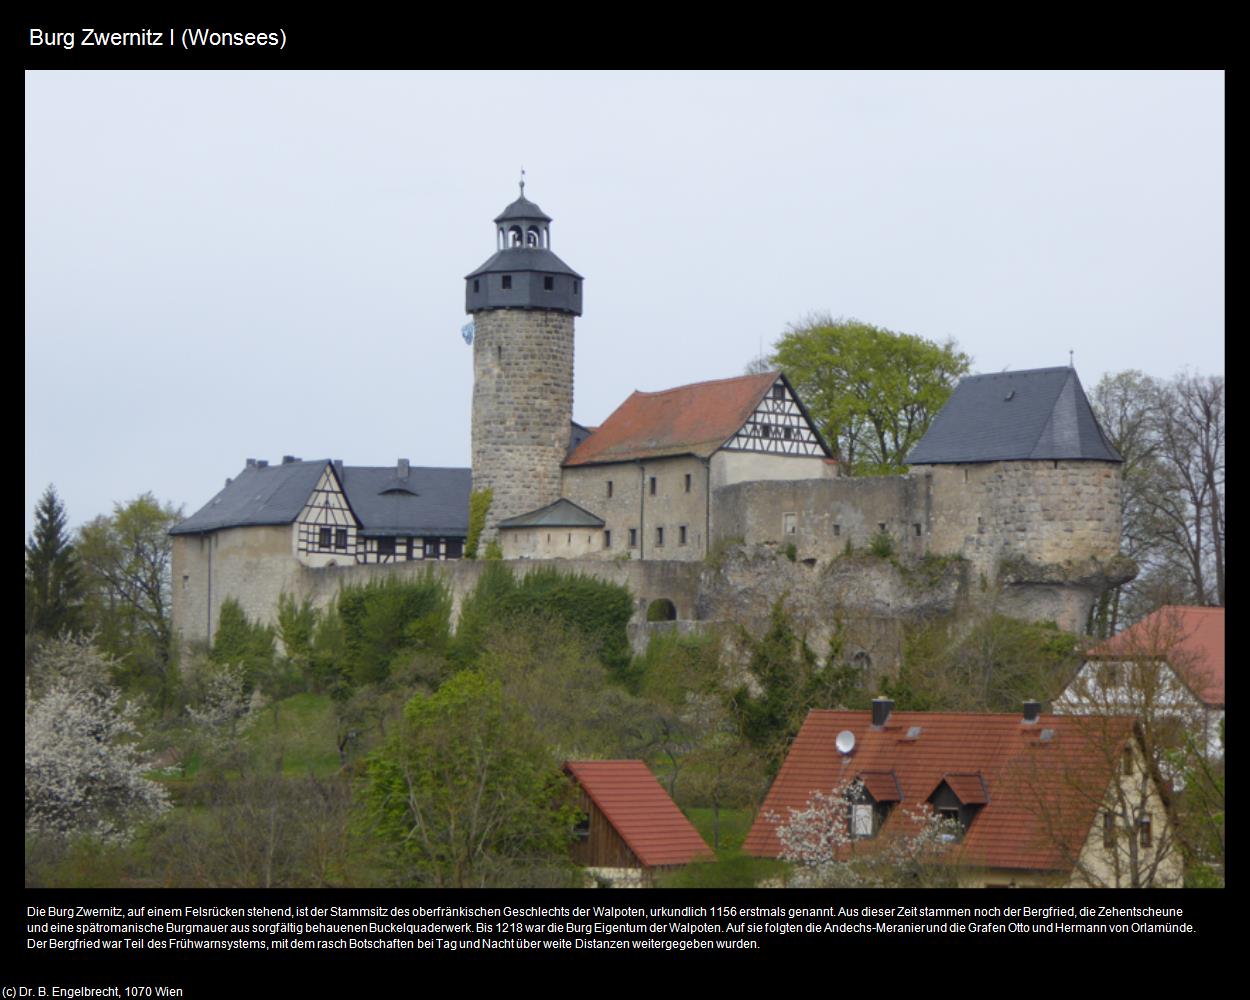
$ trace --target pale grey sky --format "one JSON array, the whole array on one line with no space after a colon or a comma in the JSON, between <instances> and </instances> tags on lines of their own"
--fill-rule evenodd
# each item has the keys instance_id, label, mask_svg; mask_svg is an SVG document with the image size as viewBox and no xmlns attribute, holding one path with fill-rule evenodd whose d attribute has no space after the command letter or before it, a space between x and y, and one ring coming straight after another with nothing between
<instances>
[{"instance_id":1,"label":"pale grey sky","mask_svg":"<svg viewBox=\"0 0 1250 1000\"><path fill-rule=\"evenodd\" d=\"M823 310L934 339L954 338L981 372L1066 364L1071 348L1084 385L1131 366L1157 376L1224 372L1224 77L1222 73L219 72L28 72L25 82L26 532L38 494L54 482L75 525L147 490L194 513L251 457L341 458L351 464L469 465L471 350L462 342L464 276L494 252L493 217L516 196L520 167L527 169L527 194L552 216L552 249L585 277L585 314L577 322L575 418L595 425L632 392L733 375L792 322Z\"/></svg>"}]
</instances>

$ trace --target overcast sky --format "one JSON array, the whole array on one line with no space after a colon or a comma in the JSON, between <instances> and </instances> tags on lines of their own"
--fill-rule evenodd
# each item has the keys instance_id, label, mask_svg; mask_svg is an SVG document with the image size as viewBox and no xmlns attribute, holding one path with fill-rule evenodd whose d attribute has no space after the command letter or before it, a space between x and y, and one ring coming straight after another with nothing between
<instances>
[{"instance_id":1,"label":"overcast sky","mask_svg":"<svg viewBox=\"0 0 1250 1000\"><path fill-rule=\"evenodd\" d=\"M597 425L630 393L738 374L791 323L823 311L938 340L954 338L980 372L1067 364L1069 348L1087 390L1113 371L1224 373L1224 78L1222 73L798 73L30 72L25 79L26 532L39 494L54 482L74 526L148 490L193 514L251 457L342 458L348 465L469 465L472 352L462 339L465 276L495 251L492 218L514 198L523 165L528 195L552 217L552 250L585 277L585 314L577 320L575 419Z\"/></svg>"}]
</instances>

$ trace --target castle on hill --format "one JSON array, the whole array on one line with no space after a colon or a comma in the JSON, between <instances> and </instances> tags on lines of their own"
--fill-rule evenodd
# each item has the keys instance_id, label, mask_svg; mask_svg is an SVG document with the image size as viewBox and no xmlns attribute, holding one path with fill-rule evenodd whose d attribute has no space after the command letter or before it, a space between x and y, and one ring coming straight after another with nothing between
<instances>
[{"instance_id":1,"label":"castle on hill","mask_svg":"<svg viewBox=\"0 0 1250 1000\"><path fill-rule=\"evenodd\" d=\"M631 395L596 428L573 422L574 320L583 310L584 279L551 251L550 218L523 193L518 197L495 218L495 253L465 278L474 363L471 469L422 468L401 459L392 468L354 467L337 460L284 457L278 465L252 459L202 509L173 529L173 621L182 641L211 640L224 599L235 598L252 617L272 621L281 592L328 602L342 585L406 567L437 566L458 593L476 576L464 557L471 491L491 491L482 542L497 541L504 558L526 566L554 560L570 569L626 583L638 594L640 619L653 599L664 596L678 618L706 620L719 612L704 574L708 554L729 543L784 552L793 565L815 570L884 536L899 556L956 556L981 580L1002 581L1036 596L1025 615L1054 618L1071 628L1102 588L1118 580L1120 457L1101 431L1073 368L1052 368L965 377L909 457L908 475L859 479L845 476L789 379L774 371Z\"/></svg>"}]
</instances>

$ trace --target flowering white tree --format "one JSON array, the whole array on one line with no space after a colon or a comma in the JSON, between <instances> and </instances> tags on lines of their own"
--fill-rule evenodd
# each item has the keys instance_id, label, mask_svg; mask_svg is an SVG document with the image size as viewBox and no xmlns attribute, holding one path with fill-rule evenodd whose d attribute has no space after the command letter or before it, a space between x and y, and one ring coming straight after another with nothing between
<instances>
[{"instance_id":1,"label":"flowering white tree","mask_svg":"<svg viewBox=\"0 0 1250 1000\"><path fill-rule=\"evenodd\" d=\"M944 819L926 804L912 809L904 809L873 837L857 836L852 829L852 807L863 799L863 784L859 780L841 783L829 792L814 792L803 810L790 809L790 817L776 828L781 848L781 858L797 866L791 882L798 886L851 888L934 887L957 884L951 850L960 835L957 823Z\"/></svg>"},{"instance_id":2,"label":"flowering white tree","mask_svg":"<svg viewBox=\"0 0 1250 1000\"><path fill-rule=\"evenodd\" d=\"M135 705L122 703L120 691L106 686L84 684L74 677L62 677L54 681L40 696L33 696L28 684L25 706L25 826L28 833L63 837L86 833L110 840L125 840L135 824L169 809L168 793L163 786L145 777L146 762L133 741L137 733L134 725Z\"/></svg>"}]
</instances>

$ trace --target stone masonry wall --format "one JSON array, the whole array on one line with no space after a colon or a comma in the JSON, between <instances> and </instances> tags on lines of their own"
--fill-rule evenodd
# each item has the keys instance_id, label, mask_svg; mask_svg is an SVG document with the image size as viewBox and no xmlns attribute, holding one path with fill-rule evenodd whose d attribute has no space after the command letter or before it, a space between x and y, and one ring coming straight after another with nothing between
<instances>
[{"instance_id":1,"label":"stone masonry wall","mask_svg":"<svg viewBox=\"0 0 1250 1000\"><path fill-rule=\"evenodd\" d=\"M932 552L961 554L992 580L1003 560L1021 560L1040 565L1084 562L1090 559L1106 560L1118 554L1120 538L1120 473L1118 464L1088 461L1050 460L914 467L912 473L930 478Z\"/></svg>"},{"instance_id":2,"label":"stone masonry wall","mask_svg":"<svg viewBox=\"0 0 1250 1000\"><path fill-rule=\"evenodd\" d=\"M565 468L563 480L563 496L603 519L607 530L611 531L611 546L596 554L598 558L615 559L627 555L630 559L701 560L706 554L707 502L707 464L695 456L676 456L645 461ZM629 546L630 528L637 530L638 545ZM663 528L663 545L658 544L657 528ZM656 483L656 494L649 492L652 477ZM689 493L685 487L687 475L691 478ZM686 529L684 544L681 535L681 527ZM609 481L612 495L608 496Z\"/></svg>"},{"instance_id":3,"label":"stone masonry wall","mask_svg":"<svg viewBox=\"0 0 1250 1000\"><path fill-rule=\"evenodd\" d=\"M561 487L561 464L568 448L573 400L574 328L572 314L533 310L491 310L474 314L474 389L472 413L472 477L474 490L493 489L493 500L482 542L495 538L497 521L535 510L559 498Z\"/></svg>"},{"instance_id":4,"label":"stone masonry wall","mask_svg":"<svg viewBox=\"0 0 1250 1000\"><path fill-rule=\"evenodd\" d=\"M218 625L222 600L234 596L250 619L275 624L279 597L285 592L300 600L309 598L316 607L326 607L344 586L391 578L412 579L431 573L445 582L453 596L453 622L464 597L472 591L488 562L482 560L410 561L393 564L362 564L317 568L304 567L291 555L290 527L230 529L206 536L175 536L173 556L174 599L172 609L173 626L182 648L207 641ZM634 622L645 622L647 606L654 600L667 599L674 603L679 619L693 619L695 615L702 563L673 561L519 560L506 564L520 577L538 568L552 568L567 574L579 574L625 586L634 597ZM219 539L213 549L211 600L208 583L208 550Z\"/></svg>"},{"instance_id":5,"label":"stone masonry wall","mask_svg":"<svg viewBox=\"0 0 1250 1000\"><path fill-rule=\"evenodd\" d=\"M860 478L833 478L818 480L751 482L733 484L714 491L712 540L741 540L749 544L796 545L798 561L813 559L824 563L853 550L864 551L883 530L892 539L896 553L919 556L928 550L927 500L924 481L908 476Z\"/></svg>"}]
</instances>

